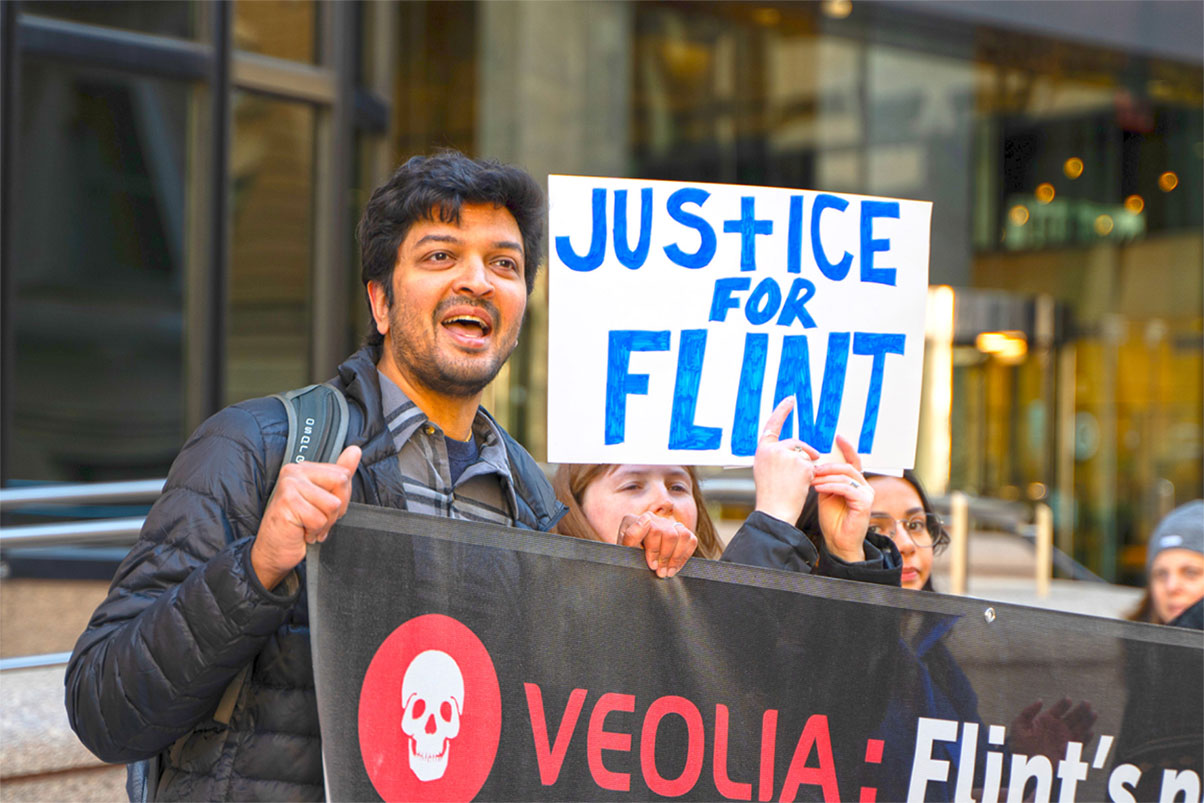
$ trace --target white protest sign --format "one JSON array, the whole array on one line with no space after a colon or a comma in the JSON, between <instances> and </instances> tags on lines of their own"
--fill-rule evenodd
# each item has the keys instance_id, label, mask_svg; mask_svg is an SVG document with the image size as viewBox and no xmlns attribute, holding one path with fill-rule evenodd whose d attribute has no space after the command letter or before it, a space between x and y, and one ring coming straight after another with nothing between
<instances>
[{"instance_id":1,"label":"white protest sign","mask_svg":"<svg viewBox=\"0 0 1204 803\"><path fill-rule=\"evenodd\" d=\"M838 432L858 448L866 468L896 470L913 466L920 400L931 210L931 203L778 188L549 175L549 387L548 458L552 462L750 465L762 423L779 400L794 395L799 405L784 431L829 454Z\"/></svg>"}]
</instances>

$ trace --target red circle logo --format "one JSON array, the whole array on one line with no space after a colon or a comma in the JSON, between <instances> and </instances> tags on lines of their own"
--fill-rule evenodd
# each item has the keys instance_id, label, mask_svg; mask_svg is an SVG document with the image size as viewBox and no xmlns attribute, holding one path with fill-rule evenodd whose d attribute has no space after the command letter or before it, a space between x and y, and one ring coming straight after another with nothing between
<instances>
[{"instance_id":1,"label":"red circle logo","mask_svg":"<svg viewBox=\"0 0 1204 803\"><path fill-rule=\"evenodd\" d=\"M493 662L479 638L461 622L445 615L431 614L414 618L398 627L379 646L367 670L361 688L358 717L360 748L366 770L375 789L385 801L469 801L477 794L491 771L500 738L501 718L500 690Z\"/></svg>"}]
</instances>

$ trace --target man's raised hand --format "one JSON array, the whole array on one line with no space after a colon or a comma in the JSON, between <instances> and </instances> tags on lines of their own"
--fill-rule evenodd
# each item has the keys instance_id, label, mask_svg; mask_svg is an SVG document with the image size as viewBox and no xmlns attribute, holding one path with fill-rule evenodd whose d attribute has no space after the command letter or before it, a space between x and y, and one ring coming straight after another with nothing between
<instances>
[{"instance_id":1,"label":"man's raised hand","mask_svg":"<svg viewBox=\"0 0 1204 803\"><path fill-rule=\"evenodd\" d=\"M361 457L361 449L355 445L346 447L334 463L287 463L282 467L251 549L251 565L264 588L272 590L305 558L307 545L325 540L331 527L346 511L350 500L352 480Z\"/></svg>"}]
</instances>

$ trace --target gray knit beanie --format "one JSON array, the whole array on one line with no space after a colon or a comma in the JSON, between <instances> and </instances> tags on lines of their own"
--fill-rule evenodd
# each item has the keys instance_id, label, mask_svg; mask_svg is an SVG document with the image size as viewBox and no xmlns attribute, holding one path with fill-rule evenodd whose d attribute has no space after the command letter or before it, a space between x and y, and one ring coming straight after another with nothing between
<instances>
[{"instance_id":1,"label":"gray knit beanie","mask_svg":"<svg viewBox=\"0 0 1204 803\"><path fill-rule=\"evenodd\" d=\"M1169 514L1158 524L1149 542L1146 566L1147 576L1156 556L1164 550L1175 548L1187 549L1204 555L1204 500L1196 500L1178 507Z\"/></svg>"}]
</instances>

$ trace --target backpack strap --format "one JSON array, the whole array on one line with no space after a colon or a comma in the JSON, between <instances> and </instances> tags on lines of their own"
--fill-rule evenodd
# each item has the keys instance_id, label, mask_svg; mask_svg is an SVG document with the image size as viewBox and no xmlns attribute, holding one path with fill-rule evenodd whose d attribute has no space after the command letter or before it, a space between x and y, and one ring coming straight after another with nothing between
<instances>
[{"instance_id":1,"label":"backpack strap","mask_svg":"<svg viewBox=\"0 0 1204 803\"><path fill-rule=\"evenodd\" d=\"M284 462L333 462L342 450L348 429L349 417L347 402L342 393L327 384L314 384L306 387L274 395L284 406L289 423ZM250 671L249 663L241 669L226 688L213 716L214 721L222 725L229 725L236 704Z\"/></svg>"},{"instance_id":2,"label":"backpack strap","mask_svg":"<svg viewBox=\"0 0 1204 803\"><path fill-rule=\"evenodd\" d=\"M127 763L127 773L126 790L130 803L151 803L156 799L158 783L161 773L161 756L157 753L153 758Z\"/></svg>"},{"instance_id":3,"label":"backpack strap","mask_svg":"<svg viewBox=\"0 0 1204 803\"><path fill-rule=\"evenodd\" d=\"M273 396L283 403L288 420L288 435L283 462L333 462L342 451L349 424L349 414L346 400L342 393L327 384L315 384ZM163 769L162 753L151 758L127 764L127 794L133 803L156 800L159 780ZM235 706L250 673L249 663L237 673L225 690L213 715L213 721L222 726L229 726ZM170 752L178 754L187 738L187 734L169 748ZM178 764L178 755L172 755Z\"/></svg>"},{"instance_id":4,"label":"backpack strap","mask_svg":"<svg viewBox=\"0 0 1204 803\"><path fill-rule=\"evenodd\" d=\"M284 405L289 425L284 462L333 462L342 450L348 428L349 413L346 400L342 393L327 384L315 384L273 396Z\"/></svg>"}]
</instances>

